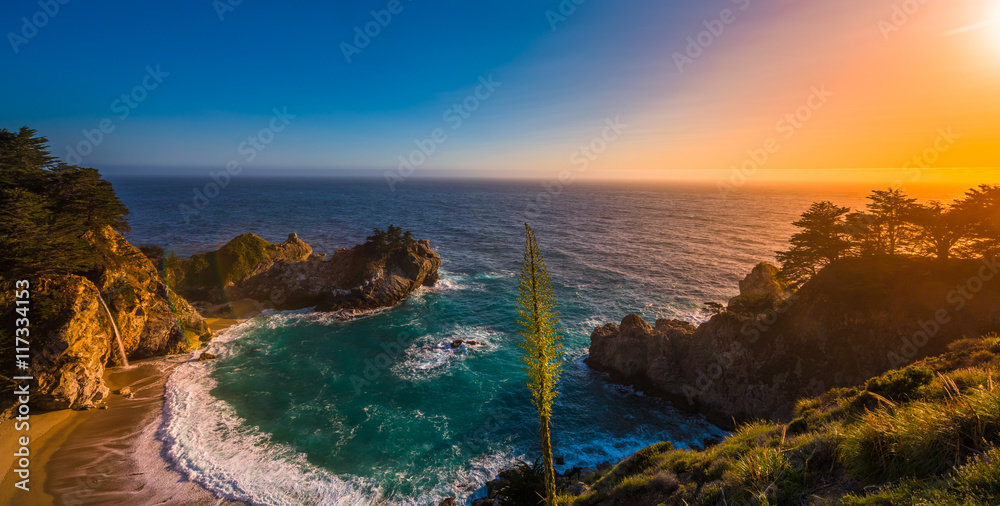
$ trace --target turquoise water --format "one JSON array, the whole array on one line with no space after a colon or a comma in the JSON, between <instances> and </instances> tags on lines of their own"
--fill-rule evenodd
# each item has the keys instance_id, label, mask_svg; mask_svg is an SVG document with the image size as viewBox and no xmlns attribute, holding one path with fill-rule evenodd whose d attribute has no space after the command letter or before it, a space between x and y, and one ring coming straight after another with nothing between
<instances>
[{"instance_id":1,"label":"turquoise water","mask_svg":"<svg viewBox=\"0 0 1000 506\"><path fill-rule=\"evenodd\" d=\"M302 311L266 314L230 330L211 343L218 360L179 367L168 382L166 417L161 433L169 457L186 476L225 496L262 504L367 504L372 502L434 504L449 495L469 499L505 465L538 455L537 424L522 382L514 320L514 297L523 242L523 212L541 188L526 185L410 182L394 194L381 184L338 181L260 181L247 179L228 188L193 220L186 224L176 209L202 181L116 181L116 188L134 213L132 241L164 244L182 255L213 248L247 230L277 242L293 231L320 252L355 244L373 227L396 223L429 240L443 258L442 281L434 288L422 290L397 307L359 317ZM795 191L741 192L724 200L713 188L579 187L551 198L533 221L552 275L565 330L564 372L553 414L554 449L567 466L616 461L649 444L667 439L680 446L699 445L722 434L717 428L662 401L613 384L584 365L591 330L634 311L649 320L666 316L700 321L699 308L706 301L723 302L738 292L737 283L759 260L770 260L792 231L789 223L819 195ZM862 206L864 191L822 196L849 205ZM455 339L478 341L478 346L450 347Z\"/></svg>"}]
</instances>

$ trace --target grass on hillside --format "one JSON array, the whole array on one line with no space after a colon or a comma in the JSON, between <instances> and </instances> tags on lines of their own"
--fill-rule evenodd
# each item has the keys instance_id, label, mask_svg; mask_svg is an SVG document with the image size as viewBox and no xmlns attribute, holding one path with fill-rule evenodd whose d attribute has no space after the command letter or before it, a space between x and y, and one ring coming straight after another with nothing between
<instances>
[{"instance_id":1,"label":"grass on hillside","mask_svg":"<svg viewBox=\"0 0 1000 506\"><path fill-rule=\"evenodd\" d=\"M995 334L979 339L966 339L952 344L947 353L871 379L863 387L834 389L820 396L799 400L791 424L760 421L744 424L723 442L701 451L676 449L668 442L643 449L602 476L591 478L588 490L579 496L561 495L560 505L724 505L747 504L765 505L810 504L889 505L945 504L1000 505L1000 337Z\"/></svg>"}]
</instances>

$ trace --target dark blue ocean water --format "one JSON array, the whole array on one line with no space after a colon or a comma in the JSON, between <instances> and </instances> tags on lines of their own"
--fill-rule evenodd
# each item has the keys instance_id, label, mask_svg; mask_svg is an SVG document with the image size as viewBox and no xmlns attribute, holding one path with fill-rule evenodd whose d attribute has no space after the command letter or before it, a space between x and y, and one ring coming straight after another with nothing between
<instances>
[{"instance_id":1,"label":"dark blue ocean water","mask_svg":"<svg viewBox=\"0 0 1000 506\"><path fill-rule=\"evenodd\" d=\"M540 184L408 181L392 192L383 182L236 179L186 221L181 205L193 206L194 191L211 181L207 178L190 180L115 180L116 190L131 210L132 242L162 244L182 256L215 248L241 233L252 232L277 243L293 232L322 253L359 243L373 228L396 224L427 240L443 256L442 283L422 290L398 307L351 319L306 310L265 315L228 330L211 345L220 360L181 366L170 377L163 434L171 460L189 477L226 496L264 504L367 504L373 502L435 504L446 496L471 497L482 484L516 459L538 455L537 426L522 380L513 307L527 210L551 272L565 332L564 371L553 415L554 452L570 467L618 460L651 443L667 440L684 447L722 434L699 417L683 413L667 403L615 385L582 364L593 328L635 312L648 319L671 317L700 321L699 308L707 301L723 302L738 292L738 281L759 261L770 260L792 232L791 222L813 201L830 198L844 205L863 206L864 191L797 190L741 191L724 198L711 186L575 186L539 201ZM454 339L473 339L482 345L450 349Z\"/></svg>"}]
</instances>

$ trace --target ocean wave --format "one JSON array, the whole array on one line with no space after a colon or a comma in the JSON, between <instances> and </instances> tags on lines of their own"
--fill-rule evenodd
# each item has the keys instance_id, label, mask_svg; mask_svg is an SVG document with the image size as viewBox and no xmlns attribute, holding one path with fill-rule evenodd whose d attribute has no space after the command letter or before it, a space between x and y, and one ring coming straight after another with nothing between
<instances>
[{"instance_id":1,"label":"ocean wave","mask_svg":"<svg viewBox=\"0 0 1000 506\"><path fill-rule=\"evenodd\" d=\"M163 419L156 437L165 443L165 455L175 469L191 480L224 498L258 504L275 505L324 504L347 505L367 505L379 502L380 494L375 485L359 477L334 475L307 462L306 456L284 445L273 442L270 436L247 424L228 403L214 397L211 393L217 382L210 376L213 363L190 361L177 367L166 382ZM231 353L229 344L260 323L259 319L241 323L220 334L207 350L223 358Z\"/></svg>"},{"instance_id":2,"label":"ocean wave","mask_svg":"<svg viewBox=\"0 0 1000 506\"><path fill-rule=\"evenodd\" d=\"M447 373L453 365L471 355L491 352L497 350L500 332L481 327L459 327L444 335L436 334L425 335L419 338L405 350L405 359L393 367L393 372L402 379L414 382L425 381L439 377Z\"/></svg>"}]
</instances>

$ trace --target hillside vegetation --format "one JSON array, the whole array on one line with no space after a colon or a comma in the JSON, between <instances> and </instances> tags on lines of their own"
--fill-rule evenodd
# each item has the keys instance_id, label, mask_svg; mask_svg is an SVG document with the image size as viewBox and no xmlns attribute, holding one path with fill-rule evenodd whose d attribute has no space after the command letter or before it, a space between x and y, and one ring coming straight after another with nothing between
<instances>
[{"instance_id":1,"label":"hillside vegetation","mask_svg":"<svg viewBox=\"0 0 1000 506\"><path fill-rule=\"evenodd\" d=\"M665 442L641 450L606 473L595 475L581 495L562 495L560 504L601 505L847 504L852 505L901 505L905 504L1000 505L1000 341L1000 336L993 334L980 339L966 339L952 343L947 352L873 378L858 387L833 389L819 396L798 400L792 422L785 424L762 421L741 424L729 438L704 450L677 449Z\"/></svg>"}]
</instances>

